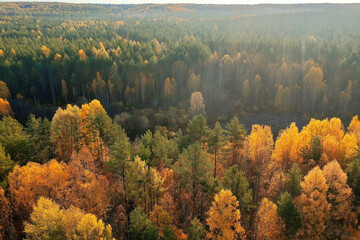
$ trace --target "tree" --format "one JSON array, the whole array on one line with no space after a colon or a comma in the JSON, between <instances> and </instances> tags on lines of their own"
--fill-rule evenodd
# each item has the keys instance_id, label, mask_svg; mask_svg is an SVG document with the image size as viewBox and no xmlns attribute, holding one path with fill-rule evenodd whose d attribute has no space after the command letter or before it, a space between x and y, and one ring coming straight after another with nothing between
<instances>
[{"instance_id":1,"label":"tree","mask_svg":"<svg viewBox=\"0 0 360 240\"><path fill-rule=\"evenodd\" d=\"M230 190L221 190L220 193L216 194L209 211L206 221L209 227L209 231L207 235L208 239L230 240L235 239L245 239L245 231L241 224L240 220L241 216L240 211L238 208L239 204L235 196L233 196Z\"/></svg>"},{"instance_id":2,"label":"tree","mask_svg":"<svg viewBox=\"0 0 360 240\"><path fill-rule=\"evenodd\" d=\"M327 200L327 192L329 187L326 182L323 172L319 167L315 167L306 175L301 183L302 190L299 199L299 209L302 214L303 218L303 230L306 238L311 239L325 239L325 235L326 225L328 214L331 206Z\"/></svg>"},{"instance_id":3,"label":"tree","mask_svg":"<svg viewBox=\"0 0 360 240\"><path fill-rule=\"evenodd\" d=\"M125 174L126 180L125 184L126 188L126 195L136 206L140 206L144 207L146 212L151 211L161 196L163 192L163 180L156 170L146 165L145 161L143 161L137 156L134 161L129 163L129 166L126 170Z\"/></svg>"},{"instance_id":4,"label":"tree","mask_svg":"<svg viewBox=\"0 0 360 240\"><path fill-rule=\"evenodd\" d=\"M11 96L10 92L5 82L1 81L0 82L0 98L1 98L5 100L10 98Z\"/></svg>"},{"instance_id":5,"label":"tree","mask_svg":"<svg viewBox=\"0 0 360 240\"><path fill-rule=\"evenodd\" d=\"M155 226L145 213L141 207L136 207L130 214L129 234L131 239L138 240L157 240L159 235L158 231Z\"/></svg>"},{"instance_id":6,"label":"tree","mask_svg":"<svg viewBox=\"0 0 360 240\"><path fill-rule=\"evenodd\" d=\"M31 145L29 142L29 137L24 130L23 126L16 120L9 116L5 116L0 122L0 142L5 149L5 153L10 155L10 157L14 162L19 164L24 165L29 161L32 160L32 154Z\"/></svg>"},{"instance_id":7,"label":"tree","mask_svg":"<svg viewBox=\"0 0 360 240\"><path fill-rule=\"evenodd\" d=\"M291 123L290 127L281 132L275 143L275 147L272 155L274 159L278 162L284 171L288 171L291 167L293 163L302 163L301 152L302 147L303 149L303 141L297 127L295 123Z\"/></svg>"},{"instance_id":8,"label":"tree","mask_svg":"<svg viewBox=\"0 0 360 240\"><path fill-rule=\"evenodd\" d=\"M81 135L80 128L81 124L80 109L76 106L67 105L66 109L64 110L60 108L55 113L51 123L51 129L50 127L51 136L50 138L55 147L55 152L59 161L69 162L72 152L80 150L81 139Z\"/></svg>"},{"instance_id":9,"label":"tree","mask_svg":"<svg viewBox=\"0 0 360 240\"><path fill-rule=\"evenodd\" d=\"M172 218L168 212L162 207L156 204L153 210L153 211L150 212L149 216L151 221L152 221L159 231L159 235L160 237L164 237L166 230L169 229L170 229L171 232Z\"/></svg>"},{"instance_id":10,"label":"tree","mask_svg":"<svg viewBox=\"0 0 360 240\"><path fill-rule=\"evenodd\" d=\"M187 85L189 90L190 91L188 92L193 94L195 92L200 91L201 84L201 80L200 75L196 75L195 73L191 73L188 79Z\"/></svg>"},{"instance_id":11,"label":"tree","mask_svg":"<svg viewBox=\"0 0 360 240\"><path fill-rule=\"evenodd\" d=\"M265 186L265 184L260 184L265 180L270 181L271 175L274 171L270 171L275 168L270 160L271 153L273 148L273 137L270 126L253 125L252 130L248 138L248 153L250 161L250 174L252 181L254 184L254 199L256 203L259 198L260 188Z\"/></svg>"},{"instance_id":12,"label":"tree","mask_svg":"<svg viewBox=\"0 0 360 240\"><path fill-rule=\"evenodd\" d=\"M348 183L352 190L355 196L354 202L354 206L359 208L360 204L360 160L359 158L355 158L352 162L349 163L346 169L346 171L348 175Z\"/></svg>"},{"instance_id":13,"label":"tree","mask_svg":"<svg viewBox=\"0 0 360 240\"><path fill-rule=\"evenodd\" d=\"M277 203L278 205L278 215L281 217L285 224L285 233L287 237L291 239L291 238L295 236L298 231L301 227L302 220L300 214L297 209L293 201L290 193L286 192L285 192L281 194L279 199Z\"/></svg>"},{"instance_id":14,"label":"tree","mask_svg":"<svg viewBox=\"0 0 360 240\"><path fill-rule=\"evenodd\" d=\"M63 212L62 226L64 230L64 234L66 239L72 239L75 235L76 237L76 229L78 225L81 220L85 215L85 212L84 212L80 209L71 205L68 209L64 209Z\"/></svg>"},{"instance_id":15,"label":"tree","mask_svg":"<svg viewBox=\"0 0 360 240\"><path fill-rule=\"evenodd\" d=\"M205 109L205 105L203 97L201 92L197 91L191 94L190 105L190 109L189 109L191 114L194 115L201 114L205 115L206 113Z\"/></svg>"},{"instance_id":16,"label":"tree","mask_svg":"<svg viewBox=\"0 0 360 240\"><path fill-rule=\"evenodd\" d=\"M45 57L48 58L49 55L51 50L50 49L43 45L41 48L41 50Z\"/></svg>"},{"instance_id":17,"label":"tree","mask_svg":"<svg viewBox=\"0 0 360 240\"><path fill-rule=\"evenodd\" d=\"M189 122L187 125L186 129L187 137L187 141L189 145L194 143L201 142L205 142L207 133L208 131L208 127L206 122L206 118L202 115L195 115Z\"/></svg>"},{"instance_id":18,"label":"tree","mask_svg":"<svg viewBox=\"0 0 360 240\"><path fill-rule=\"evenodd\" d=\"M85 146L77 153L73 153L67 169L71 177L69 180L69 191L67 191L65 196L67 205L71 204L83 210L87 213L95 214L98 217L103 217L107 211L111 200L111 191L109 179L101 174L95 163L95 159L88 148Z\"/></svg>"},{"instance_id":19,"label":"tree","mask_svg":"<svg viewBox=\"0 0 360 240\"><path fill-rule=\"evenodd\" d=\"M132 147L128 137L127 136L125 130L121 128L118 136L111 148L111 155L109 161L105 162L108 167L109 171L119 174L123 179L123 183L124 182L125 172L126 166L127 166L131 156L132 152Z\"/></svg>"},{"instance_id":20,"label":"tree","mask_svg":"<svg viewBox=\"0 0 360 240\"><path fill-rule=\"evenodd\" d=\"M64 230L62 224L62 220L64 216L64 213L60 206L48 198L40 197L34 207L34 209L30 216L30 221L25 223L25 227L24 232L26 233L27 239L34 239L50 240L54 239L55 240L61 240L65 238Z\"/></svg>"},{"instance_id":21,"label":"tree","mask_svg":"<svg viewBox=\"0 0 360 240\"><path fill-rule=\"evenodd\" d=\"M233 165L238 162L237 161L240 149L243 148L243 144L246 136L246 131L244 125L240 124L238 119L235 115L226 126L226 128L227 138L230 144L230 155L231 161L229 165Z\"/></svg>"},{"instance_id":22,"label":"tree","mask_svg":"<svg viewBox=\"0 0 360 240\"><path fill-rule=\"evenodd\" d=\"M214 178L216 178L216 171L218 163L218 159L217 158L221 152L224 142L223 130L219 122L216 122L215 125L214 129L209 131L208 142L207 140L210 150L210 152L214 154Z\"/></svg>"},{"instance_id":23,"label":"tree","mask_svg":"<svg viewBox=\"0 0 360 240\"><path fill-rule=\"evenodd\" d=\"M9 172L11 172L14 166L14 162L11 160L9 155L5 154L5 150L3 146L2 147L0 143L0 187L1 187L5 188L7 184L6 180L6 176L7 178Z\"/></svg>"},{"instance_id":24,"label":"tree","mask_svg":"<svg viewBox=\"0 0 360 240\"><path fill-rule=\"evenodd\" d=\"M301 169L300 169L296 163L295 163L290 170L289 173L287 173L285 181L285 186L288 192L294 197L299 196L301 192L301 187L300 183L302 179Z\"/></svg>"},{"instance_id":25,"label":"tree","mask_svg":"<svg viewBox=\"0 0 360 240\"><path fill-rule=\"evenodd\" d=\"M259 207L257 214L257 220L256 237L259 239L284 239L283 235L284 225L283 221L282 220L278 215L277 210L278 210L276 204L275 204L267 199L268 198L263 198Z\"/></svg>"},{"instance_id":26,"label":"tree","mask_svg":"<svg viewBox=\"0 0 360 240\"><path fill-rule=\"evenodd\" d=\"M0 98L0 117L7 116L12 116L14 115L11 107L9 103L6 99Z\"/></svg>"},{"instance_id":27,"label":"tree","mask_svg":"<svg viewBox=\"0 0 360 240\"><path fill-rule=\"evenodd\" d=\"M50 131L51 125L50 121L46 118L42 119L40 118L36 118L35 115L31 114L28 119L25 129L29 136L29 141L33 150L34 154L34 160L40 163L44 163L49 160L50 155L52 151L52 146L50 138Z\"/></svg>"},{"instance_id":28,"label":"tree","mask_svg":"<svg viewBox=\"0 0 360 240\"><path fill-rule=\"evenodd\" d=\"M196 217L200 215L198 211L199 205L202 203L201 198L201 192L207 192L211 189L212 179L213 167L208 157L204 152L200 144L196 143L187 147L179 157L178 163L175 167L175 171L180 177L180 185L186 192L191 194L192 202L192 217Z\"/></svg>"},{"instance_id":29,"label":"tree","mask_svg":"<svg viewBox=\"0 0 360 240\"><path fill-rule=\"evenodd\" d=\"M34 162L30 162L25 166L21 167L17 165L8 176L9 190L12 202L16 216L23 220L27 220L32 210L32 206L36 204L37 201L41 196L53 199L58 202L64 202L64 195L67 191L70 176L67 170L66 164L57 162L56 160L53 160L43 165Z\"/></svg>"},{"instance_id":30,"label":"tree","mask_svg":"<svg viewBox=\"0 0 360 240\"><path fill-rule=\"evenodd\" d=\"M12 215L11 205L5 195L4 191L0 186L0 240L13 239L15 239L14 229Z\"/></svg>"},{"instance_id":31,"label":"tree","mask_svg":"<svg viewBox=\"0 0 360 240\"><path fill-rule=\"evenodd\" d=\"M190 221L191 226L188 230L189 234L189 240L201 240L205 238L206 236L206 231L203 225L199 220L198 218L195 218Z\"/></svg>"},{"instance_id":32,"label":"tree","mask_svg":"<svg viewBox=\"0 0 360 240\"><path fill-rule=\"evenodd\" d=\"M253 194L252 189L249 189L249 184L247 180L239 170L237 166L234 165L225 171L224 182L223 184L224 188L230 190L236 197L239 202L239 205L242 212L244 212L248 211L252 208L251 203L253 199L252 194Z\"/></svg>"},{"instance_id":33,"label":"tree","mask_svg":"<svg viewBox=\"0 0 360 240\"><path fill-rule=\"evenodd\" d=\"M164 85L163 92L164 96L168 103L169 103L174 101L174 97L176 92L176 82L174 78L166 78Z\"/></svg>"},{"instance_id":34,"label":"tree","mask_svg":"<svg viewBox=\"0 0 360 240\"><path fill-rule=\"evenodd\" d=\"M323 171L326 182L329 187L327 194L327 199L331 207L328 213L329 217L327 223L326 234L329 239L346 239L350 237L349 233L351 227L355 226L357 221L356 222L355 214L353 211L353 204L354 196L351 189L347 184L347 177L346 173L342 170L338 162L335 160L324 166Z\"/></svg>"},{"instance_id":35,"label":"tree","mask_svg":"<svg viewBox=\"0 0 360 240\"><path fill-rule=\"evenodd\" d=\"M82 139L92 152L96 159L100 160L99 166L102 166L105 158L105 147L112 144L116 138L118 132L118 128L112 124L112 121L101 104L98 100L94 100L87 104L83 104L80 110L81 124L81 129Z\"/></svg>"},{"instance_id":36,"label":"tree","mask_svg":"<svg viewBox=\"0 0 360 240\"><path fill-rule=\"evenodd\" d=\"M112 230L110 225L105 225L101 219L97 220L96 216L92 214L86 214L80 221L76 227L77 237L76 239L83 240L93 239L96 240L112 240Z\"/></svg>"}]
</instances>

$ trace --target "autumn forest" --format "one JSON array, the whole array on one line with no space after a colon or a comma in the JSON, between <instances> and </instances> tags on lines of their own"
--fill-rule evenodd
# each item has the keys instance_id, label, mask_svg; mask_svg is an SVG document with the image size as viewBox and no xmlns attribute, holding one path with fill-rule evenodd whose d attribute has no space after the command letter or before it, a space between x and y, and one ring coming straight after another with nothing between
<instances>
[{"instance_id":1,"label":"autumn forest","mask_svg":"<svg viewBox=\"0 0 360 240\"><path fill-rule=\"evenodd\" d=\"M233 5L159 4L127 5L46 3L2 3L0 7L0 240L26 239L31 240L169 240L296 239L360 239L360 75L360 4Z\"/></svg>"}]
</instances>

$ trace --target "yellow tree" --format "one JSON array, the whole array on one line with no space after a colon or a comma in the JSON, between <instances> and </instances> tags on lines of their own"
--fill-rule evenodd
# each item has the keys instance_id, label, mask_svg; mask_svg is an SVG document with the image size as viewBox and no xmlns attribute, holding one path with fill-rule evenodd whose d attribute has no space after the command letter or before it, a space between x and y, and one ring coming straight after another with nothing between
<instances>
[{"instance_id":1,"label":"yellow tree","mask_svg":"<svg viewBox=\"0 0 360 240\"><path fill-rule=\"evenodd\" d=\"M174 97L176 89L176 82L174 78L169 78L168 76L165 81L163 90L165 99L169 102L167 103L169 103L174 100Z\"/></svg>"},{"instance_id":2,"label":"yellow tree","mask_svg":"<svg viewBox=\"0 0 360 240\"><path fill-rule=\"evenodd\" d=\"M56 112L51 123L51 129L50 127L51 134L50 138L52 143L55 145L55 152L57 155L57 159L61 161L68 162L73 151L78 151L80 147L81 142L81 138L80 125L81 127L80 109L76 106L67 105L67 108L64 110L60 108Z\"/></svg>"},{"instance_id":3,"label":"yellow tree","mask_svg":"<svg viewBox=\"0 0 360 240\"><path fill-rule=\"evenodd\" d=\"M354 134L357 140L357 143L359 147L360 145L360 122L357 115L353 117L351 122L348 127L348 133L350 133Z\"/></svg>"},{"instance_id":4,"label":"yellow tree","mask_svg":"<svg viewBox=\"0 0 360 240\"><path fill-rule=\"evenodd\" d=\"M106 150L106 145L115 139L117 133L116 129L113 129L112 120L107 114L104 108L98 100L94 100L87 104L83 104L80 110L81 124L81 131L82 139L87 146L88 146L95 158L100 160L100 166L104 162Z\"/></svg>"},{"instance_id":5,"label":"yellow tree","mask_svg":"<svg viewBox=\"0 0 360 240\"><path fill-rule=\"evenodd\" d=\"M273 147L273 137L270 126L262 126L257 124L252 126L252 130L248 138L248 151L250 162L250 172L251 180L254 184L254 199L256 203L258 201L261 182L265 180L270 181L271 176L271 172L265 172L274 168L268 164L271 164L270 159L271 154ZM261 177L266 174L265 178Z\"/></svg>"},{"instance_id":6,"label":"yellow tree","mask_svg":"<svg viewBox=\"0 0 360 240\"><path fill-rule=\"evenodd\" d=\"M41 50L45 57L48 58L49 55L51 50L50 49L43 45L41 48Z\"/></svg>"},{"instance_id":7,"label":"yellow tree","mask_svg":"<svg viewBox=\"0 0 360 240\"><path fill-rule=\"evenodd\" d=\"M284 228L285 226L282 220L278 215L277 209L277 205L270 201L266 198L263 198L259 207L257 214L257 222L256 235L257 239L269 239L267 240L276 239L284 239Z\"/></svg>"},{"instance_id":8,"label":"yellow tree","mask_svg":"<svg viewBox=\"0 0 360 240\"><path fill-rule=\"evenodd\" d=\"M353 206L354 196L351 189L347 184L347 177L346 173L342 169L338 162L335 160L326 165L323 169L324 176L329 187L327 194L328 202L332 205L328 214L328 218L326 232L328 239L345 239L349 238L350 231L351 227L356 226L356 221L355 214L353 211Z\"/></svg>"},{"instance_id":9,"label":"yellow tree","mask_svg":"<svg viewBox=\"0 0 360 240\"><path fill-rule=\"evenodd\" d=\"M319 167L315 167L304 177L304 181L300 182L302 189L301 194L299 198L299 209L302 214L303 218L303 228L304 234L306 239L312 239L316 240L325 239L326 221L331 205L327 200L327 192L329 187L326 182L323 172Z\"/></svg>"},{"instance_id":10,"label":"yellow tree","mask_svg":"<svg viewBox=\"0 0 360 240\"><path fill-rule=\"evenodd\" d=\"M60 209L60 206L48 198L40 197L31 214L29 222L25 222L25 227L24 231L27 237L26 239L33 240L41 239L44 240L60 240L64 239L64 230L62 226L62 221L64 214L62 209Z\"/></svg>"},{"instance_id":11,"label":"yellow tree","mask_svg":"<svg viewBox=\"0 0 360 240\"><path fill-rule=\"evenodd\" d=\"M306 142L300 134L297 127L295 123L291 123L290 127L286 128L285 130L281 131L275 143L275 147L272 156L277 163L282 167L283 171L287 172L291 167L293 163L301 163L303 160L301 156L301 151L303 147Z\"/></svg>"},{"instance_id":12,"label":"yellow tree","mask_svg":"<svg viewBox=\"0 0 360 240\"><path fill-rule=\"evenodd\" d=\"M239 208L239 203L236 199L236 197L232 194L230 190L221 190L220 193L216 194L209 211L206 221L209 227L209 232L206 236L210 239L226 240L239 239L245 239L245 231L240 222L241 214Z\"/></svg>"},{"instance_id":13,"label":"yellow tree","mask_svg":"<svg viewBox=\"0 0 360 240\"><path fill-rule=\"evenodd\" d=\"M84 61L85 62L87 57L85 52L83 51L85 50L80 49L78 53L79 53L79 57L80 61Z\"/></svg>"}]
</instances>

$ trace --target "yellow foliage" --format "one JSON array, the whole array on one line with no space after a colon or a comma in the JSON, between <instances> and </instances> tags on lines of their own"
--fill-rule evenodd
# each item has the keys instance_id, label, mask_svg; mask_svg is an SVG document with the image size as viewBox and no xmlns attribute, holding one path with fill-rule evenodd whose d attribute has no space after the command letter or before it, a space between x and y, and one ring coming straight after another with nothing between
<instances>
[{"instance_id":1,"label":"yellow foliage","mask_svg":"<svg viewBox=\"0 0 360 240\"><path fill-rule=\"evenodd\" d=\"M302 189L301 194L299 198L299 209L303 215L303 228L306 239L325 239L324 235L326 227L326 219L331 206L328 202L326 195L329 187L326 182L323 172L319 167L315 167L304 177L304 181L300 183Z\"/></svg>"},{"instance_id":2,"label":"yellow foliage","mask_svg":"<svg viewBox=\"0 0 360 240\"><path fill-rule=\"evenodd\" d=\"M84 50L80 49L79 52L79 59L82 61L86 61L86 57L87 58L85 51L84 53Z\"/></svg>"},{"instance_id":3,"label":"yellow foliage","mask_svg":"<svg viewBox=\"0 0 360 240\"><path fill-rule=\"evenodd\" d=\"M272 156L276 162L280 163L280 164L285 172L291 167L293 163L300 163L304 160L301 156L301 151L305 143L303 135L300 134L297 127L295 123L291 123L290 127L281 132L278 138L275 143L275 147Z\"/></svg>"},{"instance_id":4,"label":"yellow foliage","mask_svg":"<svg viewBox=\"0 0 360 240\"><path fill-rule=\"evenodd\" d=\"M42 46L41 49L42 52L47 59L49 55L51 50L45 46Z\"/></svg>"},{"instance_id":5,"label":"yellow foliage","mask_svg":"<svg viewBox=\"0 0 360 240\"><path fill-rule=\"evenodd\" d=\"M284 239L284 233L283 235L285 225L281 219L278 215L277 210L277 205L270 201L266 198L264 198L261 203L258 210L257 215L257 224L256 233L257 239Z\"/></svg>"},{"instance_id":6,"label":"yellow foliage","mask_svg":"<svg viewBox=\"0 0 360 240\"><path fill-rule=\"evenodd\" d=\"M62 55L58 53L56 53L54 57L54 62L60 62L62 58Z\"/></svg>"},{"instance_id":7,"label":"yellow foliage","mask_svg":"<svg viewBox=\"0 0 360 240\"><path fill-rule=\"evenodd\" d=\"M221 190L220 193L216 194L209 211L209 216L206 220L209 227L209 232L207 236L210 239L226 240L241 239L245 239L245 231L241 224L240 220L241 216L239 208L239 203L236 199L236 197L232 194L230 190Z\"/></svg>"}]
</instances>

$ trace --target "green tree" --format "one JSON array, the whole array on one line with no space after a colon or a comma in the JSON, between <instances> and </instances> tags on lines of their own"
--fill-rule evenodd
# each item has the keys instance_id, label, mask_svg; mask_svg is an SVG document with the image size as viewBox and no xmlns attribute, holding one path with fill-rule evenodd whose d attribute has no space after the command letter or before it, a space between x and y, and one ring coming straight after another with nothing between
<instances>
[{"instance_id":1,"label":"green tree","mask_svg":"<svg viewBox=\"0 0 360 240\"><path fill-rule=\"evenodd\" d=\"M238 166L234 165L225 171L224 180L223 185L225 189L229 189L236 197L239 202L239 205L242 212L244 212L248 211L253 207L251 204L253 199L252 195L253 195L252 189L249 189L249 185L248 181L238 168Z\"/></svg>"},{"instance_id":2,"label":"green tree","mask_svg":"<svg viewBox=\"0 0 360 240\"><path fill-rule=\"evenodd\" d=\"M159 235L159 233L157 229L153 223L145 213L141 207L136 207L130 214L130 218L129 231L130 239L139 240L157 240Z\"/></svg>"},{"instance_id":3,"label":"green tree","mask_svg":"<svg viewBox=\"0 0 360 240\"><path fill-rule=\"evenodd\" d=\"M199 220L198 218L193 218L190 223L191 225L189 229L188 228L189 238L187 239L192 240L200 240L204 239L206 235L206 231L203 225Z\"/></svg>"},{"instance_id":4,"label":"green tree","mask_svg":"<svg viewBox=\"0 0 360 240\"><path fill-rule=\"evenodd\" d=\"M35 154L34 158L36 162L43 163L49 160L51 152L50 129L50 125L51 127L50 121L46 118L42 119L40 118L36 118L34 114L31 114L26 125L26 131L29 135L29 142L31 143L31 147L33 150L34 156Z\"/></svg>"},{"instance_id":5,"label":"green tree","mask_svg":"<svg viewBox=\"0 0 360 240\"><path fill-rule=\"evenodd\" d=\"M216 122L214 129L209 131L208 140L207 142L209 146L210 152L214 154L214 178L216 177L216 173L218 161L218 157L222 150L222 148L224 144L224 136L223 134L224 132L219 122Z\"/></svg>"},{"instance_id":6,"label":"green tree","mask_svg":"<svg viewBox=\"0 0 360 240\"><path fill-rule=\"evenodd\" d=\"M246 135L246 131L244 125L240 124L238 119L235 115L226 126L226 128L227 138L230 144L230 153L229 151L230 157L230 166L233 165L237 162L238 158L239 150L243 147L243 143L245 139Z\"/></svg>"},{"instance_id":7,"label":"green tree","mask_svg":"<svg viewBox=\"0 0 360 240\"><path fill-rule=\"evenodd\" d=\"M300 214L297 209L292 199L291 193L285 192L281 194L279 199L277 203L278 205L278 213L281 218L282 218L285 224L285 233L288 238L292 239L292 238L298 231L301 227L301 219Z\"/></svg>"},{"instance_id":8,"label":"green tree","mask_svg":"<svg viewBox=\"0 0 360 240\"><path fill-rule=\"evenodd\" d=\"M206 136L208 131L208 127L206 122L206 118L202 115L195 115L189 122L186 128L187 138L187 142L189 145L197 142L201 142L201 143L206 141Z\"/></svg>"},{"instance_id":9,"label":"green tree","mask_svg":"<svg viewBox=\"0 0 360 240\"><path fill-rule=\"evenodd\" d=\"M300 183L302 179L301 169L300 169L296 163L295 163L287 174L286 176L285 185L288 192L294 197L299 196L301 192L301 188Z\"/></svg>"},{"instance_id":10,"label":"green tree","mask_svg":"<svg viewBox=\"0 0 360 240\"><path fill-rule=\"evenodd\" d=\"M132 152L132 147L124 129L120 128L118 137L117 138L111 148L111 153L109 161L106 163L109 171L116 173L122 177L123 181L124 181L125 176L125 172L126 166L127 166L131 156Z\"/></svg>"},{"instance_id":11,"label":"green tree","mask_svg":"<svg viewBox=\"0 0 360 240\"><path fill-rule=\"evenodd\" d=\"M5 149L6 154L9 154L12 160L18 164L25 165L28 161L32 160L33 153L31 148L31 144L29 142L29 136L24 130L22 125L16 120L6 115L0 122L0 142Z\"/></svg>"},{"instance_id":12,"label":"green tree","mask_svg":"<svg viewBox=\"0 0 360 240\"><path fill-rule=\"evenodd\" d=\"M200 143L196 143L187 147L179 157L178 163L175 167L175 171L180 177L180 185L184 188L186 192L192 194L192 216L195 217L199 216L198 210L199 204L203 202L200 199L200 193L207 192L211 189L213 180L212 176L213 170L213 166L205 152L204 152Z\"/></svg>"},{"instance_id":13,"label":"green tree","mask_svg":"<svg viewBox=\"0 0 360 240\"><path fill-rule=\"evenodd\" d=\"M7 184L6 178L9 172L11 172L14 166L14 162L11 160L9 155L5 154L5 150L3 146L2 147L0 143L0 187L4 188L8 185Z\"/></svg>"}]
</instances>

